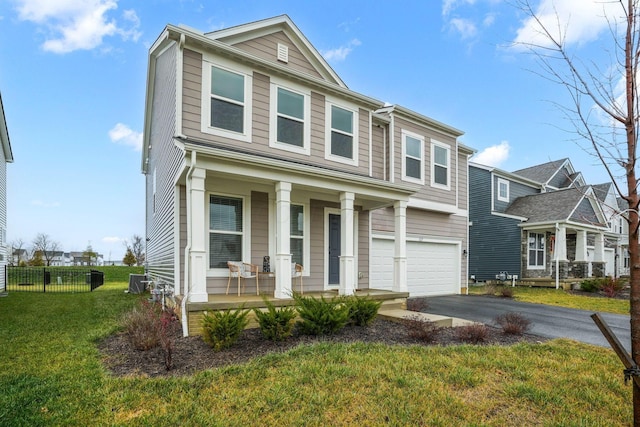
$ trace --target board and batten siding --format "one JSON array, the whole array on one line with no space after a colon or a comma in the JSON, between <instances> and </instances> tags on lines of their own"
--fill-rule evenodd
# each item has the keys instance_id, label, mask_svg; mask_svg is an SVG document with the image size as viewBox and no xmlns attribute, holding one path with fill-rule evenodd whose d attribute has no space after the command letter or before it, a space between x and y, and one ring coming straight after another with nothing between
<instances>
[{"instance_id":1,"label":"board and batten siding","mask_svg":"<svg viewBox=\"0 0 640 427\"><path fill-rule=\"evenodd\" d=\"M316 78L323 78L297 47L287 36L284 32L280 31L268 35L235 44L233 46L237 48L253 55L269 61L277 62L281 65L310 75ZM282 44L288 47L288 63L277 61L277 47L278 43Z\"/></svg>"},{"instance_id":2,"label":"board and batten siding","mask_svg":"<svg viewBox=\"0 0 640 427\"><path fill-rule=\"evenodd\" d=\"M172 143L175 133L176 77L177 46L173 45L160 55L156 60L152 105L151 147L149 151L149 165L146 177L146 201L147 271L154 278L177 286L175 259L175 235L176 231L175 216L175 189L174 182L178 168L183 159L183 153Z\"/></svg>"},{"instance_id":3,"label":"board and batten siding","mask_svg":"<svg viewBox=\"0 0 640 427\"><path fill-rule=\"evenodd\" d=\"M505 271L511 274L521 274L520 255L520 237L519 220L492 214L491 192L492 180L495 186L495 181L491 172L481 168L469 166L469 220L471 224L469 231L469 250L468 254L469 274L475 276L477 281L495 280L495 275Z\"/></svg>"}]
</instances>

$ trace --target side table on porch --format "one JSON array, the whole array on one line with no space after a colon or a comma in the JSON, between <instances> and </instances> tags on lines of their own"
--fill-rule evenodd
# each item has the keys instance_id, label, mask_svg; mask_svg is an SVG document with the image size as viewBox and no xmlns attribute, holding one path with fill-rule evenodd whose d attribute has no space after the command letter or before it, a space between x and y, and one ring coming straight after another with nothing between
<instances>
[{"instance_id":1,"label":"side table on porch","mask_svg":"<svg viewBox=\"0 0 640 427\"><path fill-rule=\"evenodd\" d=\"M275 291L275 278L276 272L258 272L258 278L259 282L263 285L263 292L268 292L266 293L272 295ZM268 284L265 288L264 286L267 282ZM274 280L268 280L272 278ZM265 279L269 279L265 281Z\"/></svg>"}]
</instances>

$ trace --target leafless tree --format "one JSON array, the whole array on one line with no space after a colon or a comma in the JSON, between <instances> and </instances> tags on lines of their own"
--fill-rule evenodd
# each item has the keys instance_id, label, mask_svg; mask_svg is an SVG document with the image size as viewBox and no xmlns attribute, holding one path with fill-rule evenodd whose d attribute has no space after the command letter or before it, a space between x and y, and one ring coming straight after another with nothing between
<instances>
[{"instance_id":1,"label":"leafless tree","mask_svg":"<svg viewBox=\"0 0 640 427\"><path fill-rule=\"evenodd\" d=\"M24 241L21 239L16 239L9 243L9 266L19 266L21 258L20 257L21 253L24 248Z\"/></svg>"},{"instance_id":2,"label":"leafless tree","mask_svg":"<svg viewBox=\"0 0 640 427\"><path fill-rule=\"evenodd\" d=\"M629 224L629 240L630 272L631 356L634 361L640 360L640 269L638 176L636 170L639 116L639 103L637 82L640 56L640 30L638 26L640 0L608 0L598 3L609 30L607 41L611 43L604 51L609 60L604 64L597 58L580 58L567 39L571 25L563 22L557 10L547 11L535 10L528 0L516 0L519 7L531 19L529 27L534 29L529 40L518 40L519 45L525 47L535 55L541 70L538 74L564 87L571 101L556 104L564 114L585 149L599 160L606 170L618 193L628 203L628 209L619 213ZM640 426L640 386L633 380L633 403L634 425ZM640 370L632 370L631 375L640 375Z\"/></svg>"},{"instance_id":3,"label":"leafless tree","mask_svg":"<svg viewBox=\"0 0 640 427\"><path fill-rule=\"evenodd\" d=\"M145 247L144 240L140 235L135 234L132 236L131 247L132 252L136 259L136 265L139 266L143 265L145 258Z\"/></svg>"},{"instance_id":4,"label":"leafless tree","mask_svg":"<svg viewBox=\"0 0 640 427\"><path fill-rule=\"evenodd\" d=\"M48 234L42 233L38 233L34 239L32 243L33 247L33 252L40 252L41 256L45 260L46 266L50 266L52 261L55 256L55 252L59 251L60 244L56 241L52 240Z\"/></svg>"}]
</instances>

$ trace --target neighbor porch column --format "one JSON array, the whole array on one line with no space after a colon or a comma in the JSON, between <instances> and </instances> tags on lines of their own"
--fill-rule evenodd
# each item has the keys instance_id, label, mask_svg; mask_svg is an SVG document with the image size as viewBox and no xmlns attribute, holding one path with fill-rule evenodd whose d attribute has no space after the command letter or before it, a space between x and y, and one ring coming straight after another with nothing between
<instances>
[{"instance_id":1,"label":"neighbor porch column","mask_svg":"<svg viewBox=\"0 0 640 427\"><path fill-rule=\"evenodd\" d=\"M603 262L605 261L604 254L604 234L602 233L598 233L595 235L594 250L594 256L593 261L596 262Z\"/></svg>"},{"instance_id":2,"label":"neighbor porch column","mask_svg":"<svg viewBox=\"0 0 640 427\"><path fill-rule=\"evenodd\" d=\"M587 249L587 232L584 230L578 230L576 237L576 248L575 261L581 262L585 262L588 260Z\"/></svg>"},{"instance_id":3,"label":"neighbor porch column","mask_svg":"<svg viewBox=\"0 0 640 427\"><path fill-rule=\"evenodd\" d=\"M208 298L206 280L206 273L207 269L205 237L207 236L205 197L205 185L206 169L196 167L191 175L191 182L188 196L191 204L190 229L191 248L189 254L190 302L207 302Z\"/></svg>"},{"instance_id":4,"label":"neighbor porch column","mask_svg":"<svg viewBox=\"0 0 640 427\"><path fill-rule=\"evenodd\" d=\"M351 192L344 192L340 194L341 208L341 245L340 268L340 295L353 295L355 292L355 276L354 253L354 203L355 195Z\"/></svg>"},{"instance_id":5,"label":"neighbor porch column","mask_svg":"<svg viewBox=\"0 0 640 427\"><path fill-rule=\"evenodd\" d=\"M407 273L407 262L406 239L406 213L407 201L398 201L394 203L394 215L395 219L394 223L395 227L394 275L393 284L393 291L400 292L408 292Z\"/></svg>"},{"instance_id":6,"label":"neighbor porch column","mask_svg":"<svg viewBox=\"0 0 640 427\"><path fill-rule=\"evenodd\" d=\"M290 250L290 213L291 183L285 182L278 182L276 185L276 243L275 266L275 290L274 294L275 298L287 298L291 297L292 291L291 282L291 260L292 258Z\"/></svg>"},{"instance_id":7,"label":"neighbor porch column","mask_svg":"<svg viewBox=\"0 0 640 427\"><path fill-rule=\"evenodd\" d=\"M567 261L566 231L566 226L563 224L559 224L556 230L554 252L554 260L563 261Z\"/></svg>"}]
</instances>

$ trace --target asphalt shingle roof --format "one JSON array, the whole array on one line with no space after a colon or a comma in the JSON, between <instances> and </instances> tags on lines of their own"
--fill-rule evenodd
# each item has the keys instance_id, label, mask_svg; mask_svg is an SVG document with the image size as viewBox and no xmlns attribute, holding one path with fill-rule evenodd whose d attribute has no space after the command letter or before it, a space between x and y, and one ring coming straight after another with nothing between
<instances>
[{"instance_id":1,"label":"asphalt shingle roof","mask_svg":"<svg viewBox=\"0 0 640 427\"><path fill-rule=\"evenodd\" d=\"M565 162L568 159L566 158L538 165L514 171L512 173L529 179L538 182L543 183L547 183Z\"/></svg>"},{"instance_id":2,"label":"asphalt shingle roof","mask_svg":"<svg viewBox=\"0 0 640 427\"><path fill-rule=\"evenodd\" d=\"M582 199L586 190L589 187L582 187L577 189L573 188L526 196L518 198L512 202L505 212L506 214L524 217L531 223L565 221L569 220L571 214Z\"/></svg>"}]
</instances>

